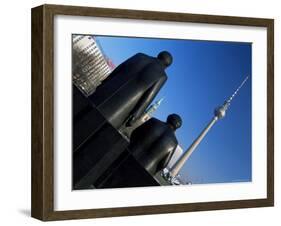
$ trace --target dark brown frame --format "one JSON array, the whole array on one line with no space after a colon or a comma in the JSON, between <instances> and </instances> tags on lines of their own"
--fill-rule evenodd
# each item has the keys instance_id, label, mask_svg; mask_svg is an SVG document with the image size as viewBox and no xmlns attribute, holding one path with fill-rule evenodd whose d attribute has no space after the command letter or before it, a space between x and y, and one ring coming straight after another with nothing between
<instances>
[{"instance_id":1,"label":"dark brown frame","mask_svg":"<svg viewBox=\"0 0 281 226\"><path fill-rule=\"evenodd\" d=\"M84 7L53 5L43 5L32 9L32 192L31 213L32 217L45 221L54 220L76 219L150 214L168 213L194 211L227 209L274 206L274 19L269 19L236 17L203 15L132 10ZM87 210L83 209L66 211L54 211L53 174L53 112L54 108L53 103L53 55L54 15L64 15L106 17L164 21L190 22L199 23L250 26L264 27L267 28L267 199L261 199L196 203L190 203L163 205L115 208L93 209Z\"/></svg>"}]
</instances>

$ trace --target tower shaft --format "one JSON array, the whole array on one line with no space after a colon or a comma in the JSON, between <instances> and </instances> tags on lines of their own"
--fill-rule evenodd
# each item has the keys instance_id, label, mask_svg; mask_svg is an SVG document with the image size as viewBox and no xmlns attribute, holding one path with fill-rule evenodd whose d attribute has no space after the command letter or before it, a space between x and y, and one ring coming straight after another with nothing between
<instances>
[{"instance_id":1,"label":"tower shaft","mask_svg":"<svg viewBox=\"0 0 281 226\"><path fill-rule=\"evenodd\" d=\"M178 160L171 169L170 173L173 177L177 176L179 172L191 155L196 148L200 143L205 136L215 123L217 122L218 118L217 116L214 116L207 126L203 129L203 130L190 146L186 151Z\"/></svg>"}]
</instances>

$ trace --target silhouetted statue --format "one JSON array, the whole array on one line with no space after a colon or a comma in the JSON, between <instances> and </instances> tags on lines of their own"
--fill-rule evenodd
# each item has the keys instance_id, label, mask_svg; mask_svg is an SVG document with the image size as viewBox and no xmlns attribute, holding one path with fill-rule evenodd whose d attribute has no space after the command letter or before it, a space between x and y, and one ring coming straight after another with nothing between
<instances>
[{"instance_id":1,"label":"silhouetted statue","mask_svg":"<svg viewBox=\"0 0 281 226\"><path fill-rule=\"evenodd\" d=\"M122 124L127 123L125 124L130 125L139 118L152 101L163 85L167 81L167 76L165 70L172 62L172 57L170 53L164 51L158 54L157 58L151 57L142 53L138 53L121 64L110 74L89 98L103 115L116 129L120 128Z\"/></svg>"},{"instance_id":2,"label":"silhouetted statue","mask_svg":"<svg viewBox=\"0 0 281 226\"><path fill-rule=\"evenodd\" d=\"M152 118L134 130L132 134L129 148L134 156L139 162L150 174L155 175L159 171L165 168L169 162L178 144L175 134L175 130L181 127L182 121L179 115L175 114L170 114L167 119L167 122L163 122L155 118Z\"/></svg>"}]
</instances>

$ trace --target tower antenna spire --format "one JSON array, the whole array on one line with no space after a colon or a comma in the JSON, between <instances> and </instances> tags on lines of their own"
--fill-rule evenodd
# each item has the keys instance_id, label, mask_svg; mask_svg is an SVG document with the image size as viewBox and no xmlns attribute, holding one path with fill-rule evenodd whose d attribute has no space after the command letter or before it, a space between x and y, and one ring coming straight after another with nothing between
<instances>
[{"instance_id":1,"label":"tower antenna spire","mask_svg":"<svg viewBox=\"0 0 281 226\"><path fill-rule=\"evenodd\" d=\"M226 112L231 103L231 102L236 95L237 95L239 91L243 86L246 82L248 80L249 76L247 76L242 82L232 95L225 101L223 105L218 107L215 109L213 118L211 120L189 147L186 151L178 160L172 167L170 173L169 172L171 178L175 178L184 165L196 148L200 143L206 135L210 129L214 126L216 122L224 117L225 117Z\"/></svg>"},{"instance_id":2,"label":"tower antenna spire","mask_svg":"<svg viewBox=\"0 0 281 226\"><path fill-rule=\"evenodd\" d=\"M249 76L247 76L242 82L240 85L235 91L229 98L226 102L230 105L230 104L233 99L238 93L239 91L246 82L248 80Z\"/></svg>"}]
</instances>

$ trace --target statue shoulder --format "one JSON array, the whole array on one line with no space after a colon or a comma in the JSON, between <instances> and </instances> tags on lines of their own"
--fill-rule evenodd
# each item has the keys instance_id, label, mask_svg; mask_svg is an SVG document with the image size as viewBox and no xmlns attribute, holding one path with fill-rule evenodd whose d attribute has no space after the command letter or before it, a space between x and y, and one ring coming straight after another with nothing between
<instances>
[{"instance_id":1,"label":"statue shoulder","mask_svg":"<svg viewBox=\"0 0 281 226\"><path fill-rule=\"evenodd\" d=\"M118 71L123 70L125 70L131 74L133 74L141 70L146 67L146 66L152 62L152 57L149 56L142 53L138 53L132 56L122 63L114 70ZM118 70L115 70L117 69L118 67Z\"/></svg>"},{"instance_id":2,"label":"statue shoulder","mask_svg":"<svg viewBox=\"0 0 281 226\"><path fill-rule=\"evenodd\" d=\"M161 80L166 81L168 77L165 71L165 70L161 64L160 65L157 59L153 59L142 69L141 74L142 75L141 78L146 80L149 81L157 81Z\"/></svg>"},{"instance_id":3,"label":"statue shoulder","mask_svg":"<svg viewBox=\"0 0 281 226\"><path fill-rule=\"evenodd\" d=\"M154 118L150 118L147 122L149 122L151 124L158 125L162 125L167 124L158 119L153 117Z\"/></svg>"},{"instance_id":4,"label":"statue shoulder","mask_svg":"<svg viewBox=\"0 0 281 226\"><path fill-rule=\"evenodd\" d=\"M147 55L143 53L138 53L136 54L129 59L136 60L140 61L139 60L145 61L144 62L153 60L153 57Z\"/></svg>"},{"instance_id":5,"label":"statue shoulder","mask_svg":"<svg viewBox=\"0 0 281 226\"><path fill-rule=\"evenodd\" d=\"M150 118L149 120L144 123L135 130L136 131L146 132L165 127L165 123L155 118Z\"/></svg>"}]
</instances>

